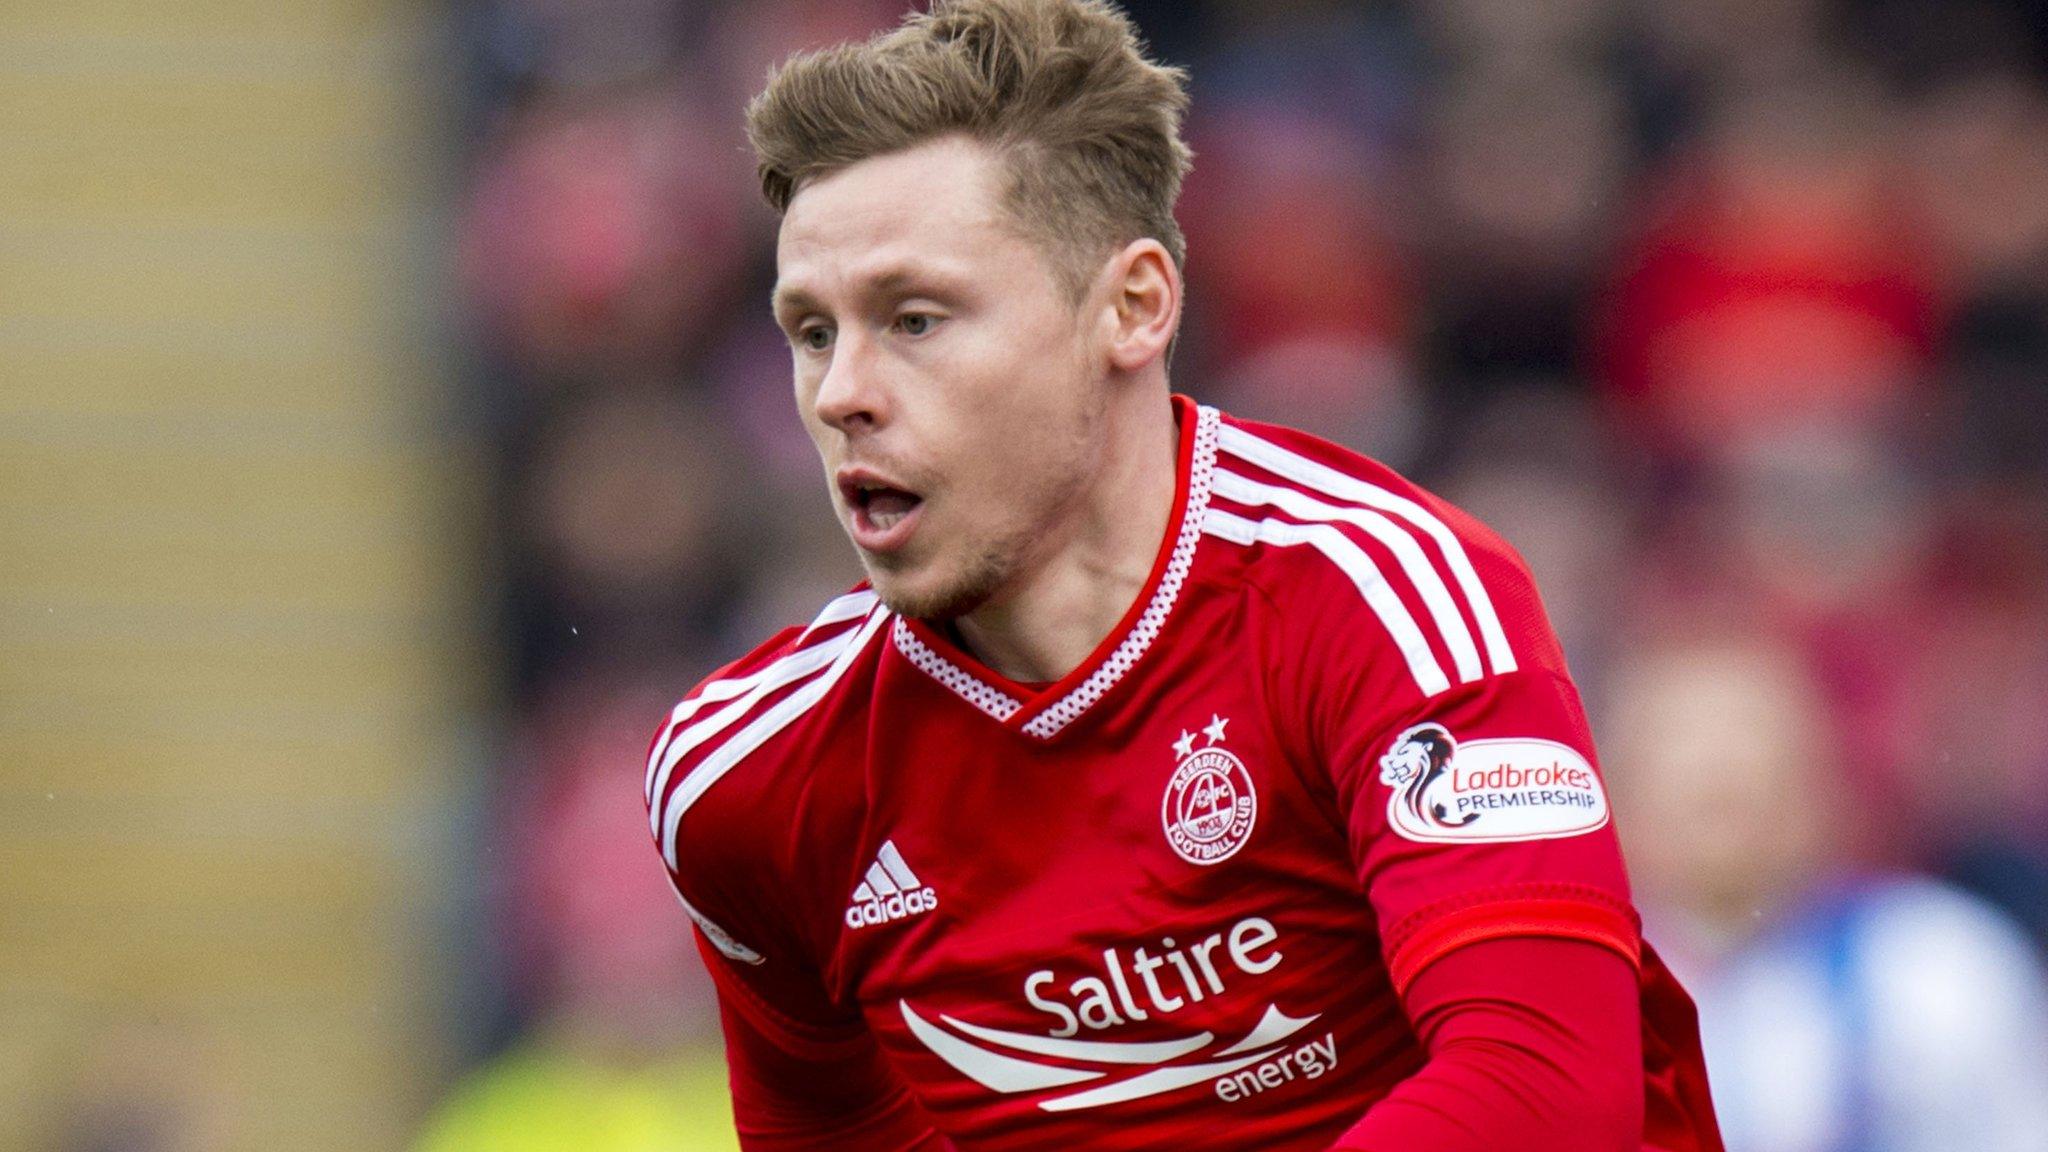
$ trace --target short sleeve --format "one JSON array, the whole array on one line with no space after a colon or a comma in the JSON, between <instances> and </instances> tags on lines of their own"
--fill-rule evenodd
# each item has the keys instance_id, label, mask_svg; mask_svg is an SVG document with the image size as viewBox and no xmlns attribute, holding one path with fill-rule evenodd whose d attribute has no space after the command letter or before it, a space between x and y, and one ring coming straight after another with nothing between
<instances>
[{"instance_id":1,"label":"short sleeve","mask_svg":"<svg viewBox=\"0 0 2048 1152\"><path fill-rule=\"evenodd\" d=\"M722 1000L754 1029L793 1056L831 1057L839 1047L862 1039L865 1028L857 1013L830 1000L811 954L816 949L796 932L785 913L788 900L772 894L776 847L748 810L769 807L743 792L751 785L743 778L732 778L685 807L673 799L696 765L717 752L719 739L733 728L719 711L790 649L798 634L790 629L751 655L714 673L683 700L657 730L649 750L646 795L657 850L682 907L706 945L702 950Z\"/></svg>"},{"instance_id":2,"label":"short sleeve","mask_svg":"<svg viewBox=\"0 0 2048 1152\"><path fill-rule=\"evenodd\" d=\"M1597 757L1582 706L1529 576L1510 548L1454 508L1432 500L1431 509L1451 531L1424 539L1425 553L1449 594L1435 613L1410 585L1394 584L1418 625L1406 651L1385 622L1387 614L1334 609L1325 614L1315 652L1321 679L1310 691L1318 752L1331 774L1357 873L1374 908L1390 976L1401 991L1430 963L1462 945L1507 936L1552 936L1594 942L1638 964L1639 930ZM1440 656L1441 679L1415 675L1417 651ZM1462 624L1477 658L1459 659L1460 646L1446 641Z\"/></svg>"},{"instance_id":3,"label":"short sleeve","mask_svg":"<svg viewBox=\"0 0 2048 1152\"><path fill-rule=\"evenodd\" d=\"M1577 695L1569 683L1546 669L1519 671L1450 691L1393 721L1358 729L1340 754L1348 782L1347 832L1358 871L1376 913L1390 975L1401 990L1428 964L1463 945L1506 936L1551 936L1585 940L1611 947L1633 964L1638 961L1638 930L1602 781Z\"/></svg>"},{"instance_id":4,"label":"short sleeve","mask_svg":"<svg viewBox=\"0 0 2048 1152\"><path fill-rule=\"evenodd\" d=\"M822 977L805 958L784 949L769 950L771 937L756 932L751 935L764 943L758 949L738 934L746 929L727 929L726 923L746 924L746 917L722 912L723 921L698 907L683 891L685 883L672 872L684 909L700 934L705 961L722 1001L756 1032L786 1054L800 1059L831 1060L870 1042L862 1017L833 1003L825 994Z\"/></svg>"},{"instance_id":5,"label":"short sleeve","mask_svg":"<svg viewBox=\"0 0 2048 1152\"><path fill-rule=\"evenodd\" d=\"M803 883L797 847L806 841L793 822L772 816L793 808L785 789L802 787L803 767L816 764L815 747L791 740L789 727L758 728L742 722L822 663L815 653L837 651L823 646L800 647L803 635L791 631L707 680L674 708L649 747L646 799L655 846L685 913L696 927L700 951L717 989L740 1146L751 1152L787 1152L828 1146L852 1152L904 1152L947 1147L882 1052L857 1005L833 997L820 966L825 947L814 925L837 924L836 916L818 914L815 883ZM874 597L857 593L829 608L822 622L843 624L855 620ZM749 755L749 772L728 771Z\"/></svg>"},{"instance_id":6,"label":"short sleeve","mask_svg":"<svg viewBox=\"0 0 2048 1152\"><path fill-rule=\"evenodd\" d=\"M868 1041L865 1023L856 1009L833 1002L809 944L776 912L788 903L760 889L764 869L749 863L751 846L726 833L736 822L723 818L714 804L688 814L674 845L678 863L667 873L683 908L702 940L705 959L722 1001L760 1035L793 1058L831 1060Z\"/></svg>"}]
</instances>

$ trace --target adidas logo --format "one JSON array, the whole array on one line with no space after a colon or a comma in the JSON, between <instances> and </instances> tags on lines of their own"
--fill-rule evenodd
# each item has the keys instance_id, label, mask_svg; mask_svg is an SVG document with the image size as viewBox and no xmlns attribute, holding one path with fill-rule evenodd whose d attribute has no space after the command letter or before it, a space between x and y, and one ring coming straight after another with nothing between
<instances>
[{"instance_id":1,"label":"adidas logo","mask_svg":"<svg viewBox=\"0 0 2048 1152\"><path fill-rule=\"evenodd\" d=\"M934 889L923 884L909 867L892 841L885 841L867 870L864 880L854 891L844 917L847 927L854 929L897 921L935 909L938 902Z\"/></svg>"}]
</instances>

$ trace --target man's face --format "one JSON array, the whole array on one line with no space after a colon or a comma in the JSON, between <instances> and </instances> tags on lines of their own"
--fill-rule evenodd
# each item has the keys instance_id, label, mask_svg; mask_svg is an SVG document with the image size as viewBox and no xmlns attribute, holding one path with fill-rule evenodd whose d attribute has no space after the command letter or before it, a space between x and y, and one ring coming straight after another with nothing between
<instances>
[{"instance_id":1,"label":"man's face","mask_svg":"<svg viewBox=\"0 0 2048 1152\"><path fill-rule=\"evenodd\" d=\"M919 617L950 617L974 610L1060 547L1105 453L1103 360L1089 331L1093 309L1074 306L1045 256L1001 206L1002 164L983 147L961 139L947 139L861 162L804 186L790 204L780 229L775 313L792 346L799 412L820 453L836 510L880 596L896 611Z\"/></svg>"}]
</instances>

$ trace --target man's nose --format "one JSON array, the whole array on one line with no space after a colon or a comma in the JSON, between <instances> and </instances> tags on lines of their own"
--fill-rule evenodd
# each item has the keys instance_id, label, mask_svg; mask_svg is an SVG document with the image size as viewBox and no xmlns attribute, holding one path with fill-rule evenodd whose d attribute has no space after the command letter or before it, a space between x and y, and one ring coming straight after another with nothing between
<instances>
[{"instance_id":1,"label":"man's nose","mask_svg":"<svg viewBox=\"0 0 2048 1152\"><path fill-rule=\"evenodd\" d=\"M832 358L813 400L814 414L820 422L849 435L860 429L877 426L887 420L886 397L873 343L858 332L842 332L834 346Z\"/></svg>"}]
</instances>

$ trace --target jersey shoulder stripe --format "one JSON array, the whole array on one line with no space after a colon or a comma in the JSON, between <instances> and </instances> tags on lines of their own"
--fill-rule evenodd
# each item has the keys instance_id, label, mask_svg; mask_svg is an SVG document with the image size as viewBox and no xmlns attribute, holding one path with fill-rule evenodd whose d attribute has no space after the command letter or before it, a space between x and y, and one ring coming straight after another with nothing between
<instances>
[{"instance_id":1,"label":"jersey shoulder stripe","mask_svg":"<svg viewBox=\"0 0 2048 1152\"><path fill-rule=\"evenodd\" d=\"M1213 506L1205 516L1204 531L1241 545L1260 543L1282 546L1309 545L1333 562L1350 580L1399 648L1417 685L1426 696L1435 696L1451 686L1419 625L1370 556L1358 544L1328 524L1303 525L1272 518L1253 521Z\"/></svg>"},{"instance_id":2,"label":"jersey shoulder stripe","mask_svg":"<svg viewBox=\"0 0 2048 1152\"><path fill-rule=\"evenodd\" d=\"M834 626L864 617L877 603L873 591L859 590L834 599L806 629L788 629L762 647L706 678L676 705L653 741L646 772L645 799L651 804L667 783L667 771L675 763L669 756L674 740L699 714L717 714L720 706L750 693L789 674L790 667L805 660L806 649L825 646L846 632Z\"/></svg>"},{"instance_id":3,"label":"jersey shoulder stripe","mask_svg":"<svg viewBox=\"0 0 2048 1152\"><path fill-rule=\"evenodd\" d=\"M676 839L683 814L728 771L823 700L893 616L867 591L840 598L780 657L744 676L708 682L675 709L665 737L658 741L649 764L649 826L670 869L677 869ZM716 696L710 703L691 707L698 701Z\"/></svg>"},{"instance_id":4,"label":"jersey shoulder stripe","mask_svg":"<svg viewBox=\"0 0 2048 1152\"><path fill-rule=\"evenodd\" d=\"M1218 494L1233 503L1250 507L1271 507L1295 521L1351 526L1362 530L1394 556L1403 575L1422 598L1432 623L1448 645L1460 681L1468 683L1483 677L1481 658L1471 631L1448 585L1409 527L1370 507L1329 502L1294 487L1262 483L1228 470L1218 470L1215 487Z\"/></svg>"},{"instance_id":5,"label":"jersey shoulder stripe","mask_svg":"<svg viewBox=\"0 0 2048 1152\"><path fill-rule=\"evenodd\" d=\"M1515 670L1519 664L1493 600L1460 534L1425 502L1429 497L1379 465L1304 434L1227 422L1221 430L1215 491L1219 500L1238 509L1211 509L1205 531L1240 544L1307 545L1331 561L1347 576L1397 645L1424 696ZM1395 564L1384 572L1365 544L1375 546ZM1409 597L1402 596L1389 581L1397 575ZM1438 653L1449 656L1448 670Z\"/></svg>"}]
</instances>

